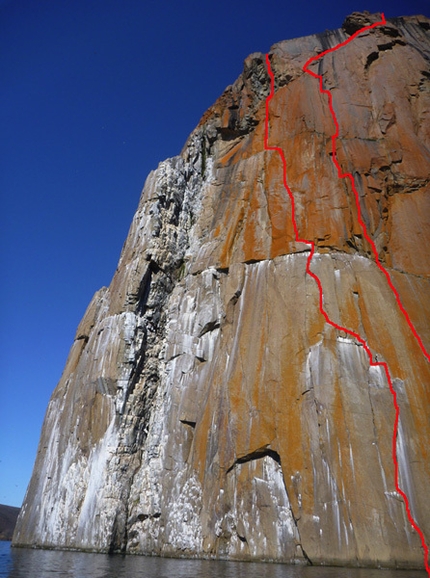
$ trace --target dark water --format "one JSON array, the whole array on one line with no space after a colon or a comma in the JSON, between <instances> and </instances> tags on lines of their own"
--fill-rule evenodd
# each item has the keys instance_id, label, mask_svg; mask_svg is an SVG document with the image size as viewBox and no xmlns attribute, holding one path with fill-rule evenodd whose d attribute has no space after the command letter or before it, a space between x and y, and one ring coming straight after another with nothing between
<instances>
[{"instance_id":1,"label":"dark water","mask_svg":"<svg viewBox=\"0 0 430 578\"><path fill-rule=\"evenodd\" d=\"M10 542L0 542L0 578L195 578L344 578L427 578L425 571L378 570L290 566L278 564L265 564L218 561L186 560L132 556L112 556L100 554L23 549L10 549Z\"/></svg>"}]
</instances>

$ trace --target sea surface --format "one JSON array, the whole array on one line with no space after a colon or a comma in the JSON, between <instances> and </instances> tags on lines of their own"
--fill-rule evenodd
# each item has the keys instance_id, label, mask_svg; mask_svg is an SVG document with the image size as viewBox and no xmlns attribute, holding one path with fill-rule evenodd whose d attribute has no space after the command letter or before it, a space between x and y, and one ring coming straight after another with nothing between
<instances>
[{"instance_id":1,"label":"sea surface","mask_svg":"<svg viewBox=\"0 0 430 578\"><path fill-rule=\"evenodd\" d=\"M189 560L136 556L127 556L26 549L12 549L9 542L0 542L0 578L207 578L427 578L427 573L423 571L382 570L291 566L280 564L221 561Z\"/></svg>"}]
</instances>

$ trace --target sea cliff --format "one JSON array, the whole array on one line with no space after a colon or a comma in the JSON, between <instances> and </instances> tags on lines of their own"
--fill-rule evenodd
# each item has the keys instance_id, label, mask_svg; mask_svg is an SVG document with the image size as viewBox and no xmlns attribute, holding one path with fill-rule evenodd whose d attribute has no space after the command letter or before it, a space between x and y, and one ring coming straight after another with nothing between
<instances>
[{"instance_id":1,"label":"sea cliff","mask_svg":"<svg viewBox=\"0 0 430 578\"><path fill-rule=\"evenodd\" d=\"M321 280L324 309L332 321L362 336L375 358L387 363L400 410L396 451L400 487L408 498L411 514L428 542L430 538L430 420L430 366L363 232L350 182L340 178L332 157L331 136L336 132L327 96L321 93L318 81L302 69L309 58L343 42L381 15L354 14L337 30L274 44L269 54L275 90L266 111L271 84L264 54L254 53L245 60L243 72L205 114L178 156L163 162L148 177L112 282L95 294L79 326L63 374L47 409L35 466L14 535L14 545L175 556L270 560L297 563L423 567L422 542L407 517L404 500L396 488L392 450L395 407L385 372L372 364L361 342L329 324L321 311L318 286L306 270L309 246L296 240L281 156L264 146L267 128L270 146L284 151L287 180L294 197L296 222L300 237L315 243L310 269ZM363 32L313 65L330 94L340 129L335 148L342 171L351 173L359 196L359 208L368 233L424 348L430 349L430 19L420 16L393 19Z\"/></svg>"}]
</instances>

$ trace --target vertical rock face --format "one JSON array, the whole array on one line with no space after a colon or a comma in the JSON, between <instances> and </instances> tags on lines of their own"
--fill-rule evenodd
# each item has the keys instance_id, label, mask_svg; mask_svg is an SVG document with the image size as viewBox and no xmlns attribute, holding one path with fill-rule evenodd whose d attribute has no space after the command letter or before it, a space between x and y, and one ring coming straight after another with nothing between
<instances>
[{"instance_id":1,"label":"vertical rock face","mask_svg":"<svg viewBox=\"0 0 430 578\"><path fill-rule=\"evenodd\" d=\"M371 365L362 344L327 324L320 311L318 287L305 270L310 247L295 241L290 200L283 184L283 168L279 155L264 149L266 99L271 88L263 54L248 56L241 76L207 112L178 157L164 161L148 178L112 283L95 294L78 329L63 375L51 399L45 419L36 463L14 536L15 545L184 556L203 556L337 564L423 566L421 541L407 519L404 502L395 487L392 442L395 411L385 373ZM331 137L335 129L326 97L320 93L318 81L301 70L308 58L342 42L373 18L367 14L354 14L345 21L343 29L276 44L270 54L276 89L269 108L270 145L283 149L287 163L287 179L294 196L299 237L316 242L316 252L310 267L322 282L325 309L333 321L363 336L374 355L388 364L400 408L397 448L400 487L408 496L412 515L428 541L430 537L430 420L430 367L364 237L349 183L339 178L331 157ZM425 346L430 349L430 257L430 20L424 17L397 18L364 33L314 64L332 98L339 124L337 152L343 171L353 173L364 221L403 303Z\"/></svg>"}]
</instances>

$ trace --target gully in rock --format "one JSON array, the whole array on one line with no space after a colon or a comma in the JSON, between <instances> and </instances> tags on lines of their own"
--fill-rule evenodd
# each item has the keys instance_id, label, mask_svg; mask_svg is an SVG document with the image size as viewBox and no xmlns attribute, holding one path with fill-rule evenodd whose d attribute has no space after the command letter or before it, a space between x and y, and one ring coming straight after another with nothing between
<instances>
[{"instance_id":1,"label":"gully in rock","mask_svg":"<svg viewBox=\"0 0 430 578\"><path fill-rule=\"evenodd\" d=\"M423 533L412 514L408 497L399 484L399 465L397 455L397 443L400 411L397 399L397 393L393 386L393 382L387 363L379 361L376 355L372 353L366 341L357 333L334 322L329 316L324 308L323 288L321 280L310 268L315 251L315 243L309 239L301 239L297 225L294 196L288 184L286 159L282 148L269 145L269 124L270 102L274 96L274 74L271 67L269 53L266 57L267 69L270 77L271 87L270 93L266 100L264 149L268 151L275 151L279 154L282 161L283 173L283 183L291 202L291 214L296 242L307 244L310 249L306 265L306 273L313 278L318 286L320 311L327 323L339 331L344 332L352 337L362 345L369 358L369 362L372 367L381 367L385 373L395 408L395 416L392 439L392 456L394 467L394 477L396 490L403 498L408 519L411 525L419 535L424 553L424 566L430 577L430 567L428 562L429 550ZM352 173L344 173L337 158L336 149L336 141L339 135L339 124L333 107L332 96L329 90L324 89L322 74L318 74L309 69L312 64L318 61L327 54L335 51L349 43L362 33L387 23L382 13L381 20L358 30L346 40L310 58L303 67L303 71L318 79L321 93L327 95L330 112L336 128L335 133L331 136L332 146L332 159L337 169L338 177L349 179L355 200L358 218L364 236L371 247L377 265L384 275L407 322L425 357L430 361L430 355L426 350L422 341L402 303L398 292L394 286L388 272L381 263L378 254L375 243L369 234L362 218L359 200L359 196Z\"/></svg>"}]
</instances>

